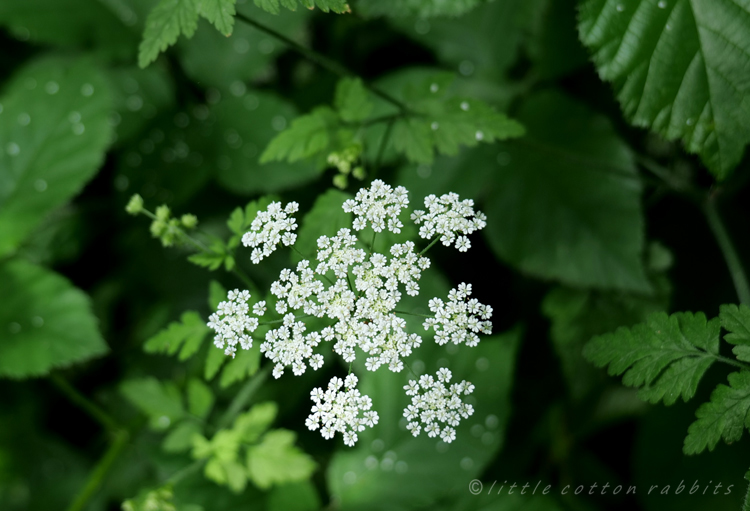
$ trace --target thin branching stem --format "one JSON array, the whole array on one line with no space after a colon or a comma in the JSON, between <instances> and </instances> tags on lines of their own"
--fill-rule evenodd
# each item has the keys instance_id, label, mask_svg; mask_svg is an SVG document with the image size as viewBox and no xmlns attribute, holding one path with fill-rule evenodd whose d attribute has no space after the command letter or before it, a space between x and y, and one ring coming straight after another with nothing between
<instances>
[{"instance_id":1,"label":"thin branching stem","mask_svg":"<svg viewBox=\"0 0 750 511\"><path fill-rule=\"evenodd\" d=\"M750 305L750 286L745 272L740 259L717 210L715 202L711 197L704 203L704 212L710 228L724 257L730 273L740 303Z\"/></svg>"}]
</instances>

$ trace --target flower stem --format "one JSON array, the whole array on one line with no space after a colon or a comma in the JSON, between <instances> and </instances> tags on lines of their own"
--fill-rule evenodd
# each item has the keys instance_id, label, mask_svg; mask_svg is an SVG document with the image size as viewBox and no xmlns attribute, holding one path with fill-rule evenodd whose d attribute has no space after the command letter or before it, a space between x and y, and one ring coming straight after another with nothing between
<instances>
[{"instance_id":1,"label":"flower stem","mask_svg":"<svg viewBox=\"0 0 750 511\"><path fill-rule=\"evenodd\" d=\"M315 51L301 45L277 31L243 14L238 12L236 18L273 37L281 41L307 59L334 74L341 77L352 77L356 75L342 65ZM407 112L409 109L405 104L376 86L363 81L364 86L374 94L384 100L398 108L402 112Z\"/></svg>"},{"instance_id":2,"label":"flower stem","mask_svg":"<svg viewBox=\"0 0 750 511\"><path fill-rule=\"evenodd\" d=\"M720 217L713 199L709 198L704 205L704 211L710 228L721 250L727 265L737 294L740 302L750 306L750 286L740 260L729 235Z\"/></svg>"},{"instance_id":3,"label":"flower stem","mask_svg":"<svg viewBox=\"0 0 750 511\"><path fill-rule=\"evenodd\" d=\"M388 123L385 131L382 138L381 138L375 162L372 168L370 179L375 179L380 168L381 167L383 158L385 153L385 149L389 141L396 118L392 118Z\"/></svg>"},{"instance_id":4,"label":"flower stem","mask_svg":"<svg viewBox=\"0 0 750 511\"><path fill-rule=\"evenodd\" d=\"M84 509L89 500L103 483L104 479L114 463L127 445L129 439L129 435L127 431L123 429L119 429L114 435L114 439L109 447L97 464L89 476L85 485L76 496L74 500L67 509L67 511L80 511Z\"/></svg>"},{"instance_id":5,"label":"flower stem","mask_svg":"<svg viewBox=\"0 0 750 511\"><path fill-rule=\"evenodd\" d=\"M436 316L432 315L427 315L415 313L405 312L407 311L394 310L394 313L399 314L403 314L413 316L428 318L433 318Z\"/></svg>"},{"instance_id":6,"label":"flower stem","mask_svg":"<svg viewBox=\"0 0 750 511\"><path fill-rule=\"evenodd\" d=\"M439 240L440 236L438 235L431 241L429 245L422 250L418 255L421 256L425 253Z\"/></svg>"},{"instance_id":7,"label":"flower stem","mask_svg":"<svg viewBox=\"0 0 750 511\"><path fill-rule=\"evenodd\" d=\"M270 371L271 366L267 365L261 369L245 384L232 401L227 409L218 422L217 428L221 429L229 426L235 418L248 403L260 387L265 381Z\"/></svg>"},{"instance_id":8,"label":"flower stem","mask_svg":"<svg viewBox=\"0 0 750 511\"><path fill-rule=\"evenodd\" d=\"M72 402L84 411L91 417L99 423L106 429L112 432L118 431L122 429L112 417L94 402L82 394L63 378L57 374L50 374L50 381Z\"/></svg>"}]
</instances>

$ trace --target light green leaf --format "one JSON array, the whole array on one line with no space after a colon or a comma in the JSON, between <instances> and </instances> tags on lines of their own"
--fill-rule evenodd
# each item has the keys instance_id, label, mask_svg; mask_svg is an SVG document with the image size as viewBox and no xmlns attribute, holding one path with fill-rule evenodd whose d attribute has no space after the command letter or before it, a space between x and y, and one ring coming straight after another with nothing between
<instances>
[{"instance_id":1,"label":"light green leaf","mask_svg":"<svg viewBox=\"0 0 750 511\"><path fill-rule=\"evenodd\" d=\"M373 103L370 101L369 94L361 79L357 78L343 78L337 83L334 101L334 105L341 119L347 122L358 122L367 119L373 108Z\"/></svg>"},{"instance_id":2,"label":"light green leaf","mask_svg":"<svg viewBox=\"0 0 750 511\"><path fill-rule=\"evenodd\" d=\"M641 186L630 149L617 136L607 119L558 93L549 91L538 94L525 102L518 118L528 128L528 135L516 143L502 144L490 193L487 198L488 227L484 232L490 245L499 256L522 271L543 278L559 280L569 285L650 293L651 289L643 268L644 230L640 202Z\"/></svg>"},{"instance_id":3,"label":"light green leaf","mask_svg":"<svg viewBox=\"0 0 750 511\"><path fill-rule=\"evenodd\" d=\"M743 361L750 362L750 307L744 304L738 305L722 305L720 308L720 319L723 328L729 332L723 338L728 342L734 345L733 352L738 359Z\"/></svg>"},{"instance_id":4,"label":"light green leaf","mask_svg":"<svg viewBox=\"0 0 750 511\"><path fill-rule=\"evenodd\" d=\"M275 137L267 146L260 159L261 163L286 160L292 162L311 157L328 149L331 144L334 130L338 127L338 118L336 114L330 107L320 106L310 112L293 120L290 127Z\"/></svg>"},{"instance_id":5,"label":"light green leaf","mask_svg":"<svg viewBox=\"0 0 750 511\"><path fill-rule=\"evenodd\" d=\"M392 137L395 150L406 155L407 159L413 162L420 163L431 163L433 158L432 139L430 132L430 126L427 121L415 118L410 118L406 119L400 119L394 124Z\"/></svg>"},{"instance_id":6,"label":"light green leaf","mask_svg":"<svg viewBox=\"0 0 750 511\"><path fill-rule=\"evenodd\" d=\"M240 415L236 418L232 429L238 434L238 438L247 443L255 443L273 422L277 415L278 411L278 406L273 402L263 402L255 405L247 412Z\"/></svg>"},{"instance_id":7,"label":"light green leaf","mask_svg":"<svg viewBox=\"0 0 750 511\"><path fill-rule=\"evenodd\" d=\"M222 350L212 345L209 345L204 371L204 379L211 381L228 358Z\"/></svg>"},{"instance_id":8,"label":"light green leaf","mask_svg":"<svg viewBox=\"0 0 750 511\"><path fill-rule=\"evenodd\" d=\"M165 51L169 46L173 45L181 34L189 38L193 35L196 29L199 16L197 2L202 0L160 0L158 5L148 15L142 40L139 47L138 63L140 67L144 68L156 59L160 52Z\"/></svg>"},{"instance_id":9,"label":"light green leaf","mask_svg":"<svg viewBox=\"0 0 750 511\"><path fill-rule=\"evenodd\" d=\"M135 497L124 501L121 507L122 511L177 511L177 508L173 502L173 492L170 486L165 486L152 490L143 490Z\"/></svg>"},{"instance_id":10,"label":"light green leaf","mask_svg":"<svg viewBox=\"0 0 750 511\"><path fill-rule=\"evenodd\" d=\"M162 443L162 447L164 451L172 453L184 452L190 449L193 444L193 437L200 434L202 430L199 424L191 420L183 420L167 435Z\"/></svg>"},{"instance_id":11,"label":"light green leaf","mask_svg":"<svg viewBox=\"0 0 750 511\"><path fill-rule=\"evenodd\" d=\"M357 12L369 17L387 16L394 17L416 16L422 18L436 16L459 16L473 9L481 4L484 0L453 0L449 1L439 0L357 0Z\"/></svg>"},{"instance_id":12,"label":"light green leaf","mask_svg":"<svg viewBox=\"0 0 750 511\"><path fill-rule=\"evenodd\" d=\"M257 372L260 364L260 348L257 339L253 346L248 350L238 350L234 358L230 360L224 369L221 376L220 385L223 389L235 383L241 381ZM222 351L218 348L212 347L213 350Z\"/></svg>"},{"instance_id":13,"label":"light green leaf","mask_svg":"<svg viewBox=\"0 0 750 511\"><path fill-rule=\"evenodd\" d=\"M0 308L0 377L23 378L47 374L52 368L65 367L107 354L108 348L97 329L97 319L92 313L90 300L87 295L75 287L66 279L54 272L21 260L13 260L0 264L0 294L3 304Z\"/></svg>"},{"instance_id":14,"label":"light green leaf","mask_svg":"<svg viewBox=\"0 0 750 511\"><path fill-rule=\"evenodd\" d=\"M75 196L94 175L101 164L112 136L112 128L108 119L112 105L110 89L106 80L90 62L46 58L34 61L13 76L0 100L3 106L0 115L0 232L0 256L12 252L49 213Z\"/></svg>"},{"instance_id":15,"label":"light green leaf","mask_svg":"<svg viewBox=\"0 0 750 511\"><path fill-rule=\"evenodd\" d=\"M235 7L236 0L197 0L199 13L215 26L223 36L230 36L234 25Z\"/></svg>"},{"instance_id":16,"label":"light green leaf","mask_svg":"<svg viewBox=\"0 0 750 511\"><path fill-rule=\"evenodd\" d=\"M316 465L312 458L293 445L297 437L294 432L278 428L267 433L259 444L251 446L248 450L247 457L248 477L261 489L269 488L273 485L305 480L309 478L315 469Z\"/></svg>"},{"instance_id":17,"label":"light green leaf","mask_svg":"<svg viewBox=\"0 0 750 511\"><path fill-rule=\"evenodd\" d=\"M305 257L314 259L317 252L317 241L320 236L333 236L342 228L351 228L353 215L342 210L343 203L352 196L344 192L331 188L324 193L318 196L313 206L303 218L298 231L298 236L295 246ZM293 252L292 257L294 261L299 261L301 257Z\"/></svg>"},{"instance_id":18,"label":"light green leaf","mask_svg":"<svg viewBox=\"0 0 750 511\"><path fill-rule=\"evenodd\" d=\"M208 301L209 309L213 311L217 309L219 303L227 299L227 291L222 284L215 280L211 280L209 284L209 296Z\"/></svg>"},{"instance_id":19,"label":"light green leaf","mask_svg":"<svg viewBox=\"0 0 750 511\"><path fill-rule=\"evenodd\" d=\"M665 313L652 313L646 321L629 328L622 327L611 333L595 337L584 348L584 356L599 367L609 366L609 375L623 375L623 383L628 386L641 388L638 396L652 404L663 400L665 405L671 405L681 396L685 402L693 397L701 378L719 355L719 343L720 323L717 317L708 322L703 312L694 314L687 312L669 316Z\"/></svg>"},{"instance_id":20,"label":"light green leaf","mask_svg":"<svg viewBox=\"0 0 750 511\"><path fill-rule=\"evenodd\" d=\"M741 371L728 374L729 386L721 384L712 392L710 402L702 404L696 412L697 420L690 425L683 449L685 454L697 454L708 448L711 452L721 438L728 444L740 440L745 428L750 428L750 371Z\"/></svg>"},{"instance_id":21,"label":"light green leaf","mask_svg":"<svg viewBox=\"0 0 750 511\"><path fill-rule=\"evenodd\" d=\"M349 12L349 8L346 0L254 0L255 5L268 12L274 14L279 14L279 7L280 5L292 11L296 10L299 1L304 8L311 9L315 7L326 13L330 11L337 13Z\"/></svg>"},{"instance_id":22,"label":"light green leaf","mask_svg":"<svg viewBox=\"0 0 750 511\"><path fill-rule=\"evenodd\" d=\"M192 377L188 382L187 389L188 410L192 414L202 419L207 417L214 403L215 398L210 388L200 380Z\"/></svg>"},{"instance_id":23,"label":"light green leaf","mask_svg":"<svg viewBox=\"0 0 750 511\"><path fill-rule=\"evenodd\" d=\"M650 128L668 139L682 139L688 152L699 154L706 165L719 179L725 178L739 161L750 136L750 31L750 4L731 0L666 0L662 1L622 0L587 0L581 4L579 16L580 38L592 52L601 78L613 82L623 111L634 125Z\"/></svg>"},{"instance_id":24,"label":"light green leaf","mask_svg":"<svg viewBox=\"0 0 750 511\"><path fill-rule=\"evenodd\" d=\"M185 413L180 393L172 382L162 382L152 377L126 380L120 384L120 392L133 404L150 418L152 427L156 429L166 429L172 424L184 417Z\"/></svg>"},{"instance_id":25,"label":"light green leaf","mask_svg":"<svg viewBox=\"0 0 750 511\"><path fill-rule=\"evenodd\" d=\"M206 323L196 311L185 311L181 316L180 321L171 323L168 327L146 341L144 345L144 351L148 353L165 353L169 355L174 355L180 349L179 360L185 360L193 356L198 350L209 331Z\"/></svg>"},{"instance_id":26,"label":"light green leaf","mask_svg":"<svg viewBox=\"0 0 750 511\"><path fill-rule=\"evenodd\" d=\"M322 503L315 486L309 481L299 481L301 482L288 483L274 486L268 494L268 511L317 511L322 508Z\"/></svg>"}]
</instances>

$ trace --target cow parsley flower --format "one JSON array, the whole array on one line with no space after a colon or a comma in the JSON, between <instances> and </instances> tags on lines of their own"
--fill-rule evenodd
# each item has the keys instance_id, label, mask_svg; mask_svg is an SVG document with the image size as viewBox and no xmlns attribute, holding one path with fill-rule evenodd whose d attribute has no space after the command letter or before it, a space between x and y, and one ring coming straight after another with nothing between
<instances>
[{"instance_id":1,"label":"cow parsley flower","mask_svg":"<svg viewBox=\"0 0 750 511\"><path fill-rule=\"evenodd\" d=\"M229 292L227 301L223 301L218 304L217 311L210 316L207 326L215 331L214 343L218 348L225 349L225 354L234 356L237 343L245 350L252 348L252 338L249 334L255 331L258 326L258 318L248 316L249 308L248 301L251 296L249 292L236 289ZM259 302L253 306L253 313L258 316L262 316L265 309L265 302Z\"/></svg>"},{"instance_id":2,"label":"cow parsley flower","mask_svg":"<svg viewBox=\"0 0 750 511\"><path fill-rule=\"evenodd\" d=\"M295 202L290 202L282 209L281 202L272 202L265 211L260 211L251 224L250 231L243 235L242 242L245 247L254 247L251 256L252 263L256 264L266 257L270 256L276 249L277 245L281 242L286 246L290 246L295 243L297 236L294 232L297 227L296 219L288 215L298 212L299 205Z\"/></svg>"},{"instance_id":3,"label":"cow parsley flower","mask_svg":"<svg viewBox=\"0 0 750 511\"><path fill-rule=\"evenodd\" d=\"M486 217L483 213L473 211L473 200L467 199L459 202L459 196L454 193L448 193L438 198L434 195L430 195L425 198L425 206L429 211L415 210L410 217L417 225L422 224L418 233L422 238L431 239L438 234L443 245L449 246L455 242L455 247L462 252L466 252L471 246L468 235L486 226Z\"/></svg>"},{"instance_id":4,"label":"cow parsley flower","mask_svg":"<svg viewBox=\"0 0 750 511\"><path fill-rule=\"evenodd\" d=\"M385 228L394 233L400 233L403 225L399 218L401 210L408 205L408 191L403 187L399 186L394 189L380 180L374 180L369 189L363 188L359 190L354 199L350 199L344 202L343 208L346 213L352 212L356 215L352 227L358 231L364 229L369 222L375 232L380 232Z\"/></svg>"},{"instance_id":5,"label":"cow parsley flower","mask_svg":"<svg viewBox=\"0 0 750 511\"><path fill-rule=\"evenodd\" d=\"M315 403L306 421L306 426L313 431L320 429L323 437L327 439L331 438L338 432L342 433L345 445L352 446L358 441L357 433L363 431L367 427L372 427L378 423L378 413L371 410L372 402L369 396L363 395L356 388L358 378L353 374L349 374L343 381L336 376L331 379L325 392L320 388L314 388L311 393L311 399ZM340 390L344 387L345 391Z\"/></svg>"},{"instance_id":6,"label":"cow parsley flower","mask_svg":"<svg viewBox=\"0 0 750 511\"><path fill-rule=\"evenodd\" d=\"M492 307L482 304L475 298L467 300L471 293L472 285L461 283L458 288L450 291L448 296L449 300L447 304L438 298L431 299L428 304L430 311L434 313L436 317L426 319L423 324L425 330L434 329L437 344L442 345L450 341L456 344L464 343L468 346L472 347L477 345L479 341L478 333L491 334L492 330L492 324L489 320L492 315Z\"/></svg>"},{"instance_id":7,"label":"cow parsley flower","mask_svg":"<svg viewBox=\"0 0 750 511\"><path fill-rule=\"evenodd\" d=\"M273 372L273 377L278 379L284 372L285 367L291 366L294 374L299 375L303 374L307 367L304 361L308 361L311 367L316 370L322 367L324 360L322 355L313 353L313 349L321 342L321 335L317 332L310 332L306 334L306 326L304 322L296 321L293 314L284 315L282 326L267 332L265 341L260 345L260 351L275 364Z\"/></svg>"},{"instance_id":8,"label":"cow parsley flower","mask_svg":"<svg viewBox=\"0 0 750 511\"><path fill-rule=\"evenodd\" d=\"M409 422L407 427L414 436L418 436L423 427L430 438L439 436L444 442L449 443L455 439L456 434L454 429L460 422L461 418L467 418L473 414L473 406L462 401L460 396L472 394L475 386L468 382L455 383L446 388L452 377L451 371L443 367L436 373L437 381L430 375L422 375L418 381L410 380L404 388L408 396L412 396L412 403L404 409L403 415Z\"/></svg>"}]
</instances>

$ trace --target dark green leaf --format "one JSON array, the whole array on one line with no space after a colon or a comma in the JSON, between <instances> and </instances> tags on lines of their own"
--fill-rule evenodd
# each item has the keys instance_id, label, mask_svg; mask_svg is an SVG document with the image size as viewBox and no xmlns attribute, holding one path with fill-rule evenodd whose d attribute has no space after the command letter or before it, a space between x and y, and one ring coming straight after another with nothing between
<instances>
[{"instance_id":1,"label":"dark green leaf","mask_svg":"<svg viewBox=\"0 0 750 511\"><path fill-rule=\"evenodd\" d=\"M361 79L357 78L343 78L337 84L334 102L337 111L341 119L347 122L356 122L366 120L372 110L373 105L369 98L369 94Z\"/></svg>"},{"instance_id":2,"label":"dark green leaf","mask_svg":"<svg viewBox=\"0 0 750 511\"><path fill-rule=\"evenodd\" d=\"M181 34L189 38L196 32L199 15L198 10L200 0L160 0L156 7L151 11L147 19L142 41L139 47L138 64L143 68L155 60L159 54L175 43Z\"/></svg>"},{"instance_id":3,"label":"dark green leaf","mask_svg":"<svg viewBox=\"0 0 750 511\"><path fill-rule=\"evenodd\" d=\"M166 429L172 424L184 417L185 412L179 390L170 382L162 382L152 377L127 380L120 384L120 391L131 403L137 407L151 419L151 425L156 429Z\"/></svg>"},{"instance_id":4,"label":"dark green leaf","mask_svg":"<svg viewBox=\"0 0 750 511\"><path fill-rule=\"evenodd\" d=\"M196 0L199 2L197 6L199 13L215 26L222 35L227 36L231 36L234 24L235 8L236 0Z\"/></svg>"},{"instance_id":5,"label":"dark green leaf","mask_svg":"<svg viewBox=\"0 0 750 511\"><path fill-rule=\"evenodd\" d=\"M481 4L483 0L454 0L447 2L443 0L358 0L356 4L358 12L370 17L383 16L395 17L414 16L422 17L441 16L460 16Z\"/></svg>"},{"instance_id":6,"label":"dark green leaf","mask_svg":"<svg viewBox=\"0 0 750 511\"><path fill-rule=\"evenodd\" d=\"M192 378L188 381L187 394L188 409L190 413L202 419L206 419L213 405L215 399L213 393L209 387L199 379Z\"/></svg>"},{"instance_id":7,"label":"dark green leaf","mask_svg":"<svg viewBox=\"0 0 750 511\"><path fill-rule=\"evenodd\" d=\"M238 350L234 358L229 361L223 370L220 382L220 387L225 388L232 384L243 380L256 373L260 365L260 351L257 339L253 347L248 350ZM220 348L212 347L210 349L221 352Z\"/></svg>"},{"instance_id":8,"label":"dark green leaf","mask_svg":"<svg viewBox=\"0 0 750 511\"><path fill-rule=\"evenodd\" d=\"M746 305L743 304L739 305L722 305L720 308L720 319L723 328L729 332L724 338L728 342L734 345L733 352L739 360L750 362L750 308Z\"/></svg>"},{"instance_id":9,"label":"dark green leaf","mask_svg":"<svg viewBox=\"0 0 750 511\"><path fill-rule=\"evenodd\" d=\"M168 327L146 341L144 345L144 350L148 353L166 353L173 356L181 348L179 356L179 360L186 360L195 354L198 350L209 331L206 323L196 311L186 311L181 316L180 321L171 323Z\"/></svg>"},{"instance_id":10,"label":"dark green leaf","mask_svg":"<svg viewBox=\"0 0 750 511\"><path fill-rule=\"evenodd\" d=\"M338 125L338 117L332 109L326 106L322 106L314 109L311 113L298 117L292 121L290 128L277 135L267 146L260 159L261 163L286 160L292 162L311 157L324 151L329 148L333 136L332 132Z\"/></svg>"},{"instance_id":11,"label":"dark green leaf","mask_svg":"<svg viewBox=\"0 0 750 511\"><path fill-rule=\"evenodd\" d=\"M313 206L303 218L301 222L295 247L307 258L314 259L317 252L317 241L320 236L333 236L342 228L351 228L352 222L352 214L344 212L342 208L343 202L353 197L344 192L331 188L317 198ZM300 261L300 256L296 253L292 256L296 261Z\"/></svg>"},{"instance_id":12,"label":"dark green leaf","mask_svg":"<svg viewBox=\"0 0 750 511\"><path fill-rule=\"evenodd\" d=\"M277 429L269 432L264 436L259 444L249 447L247 455L247 462L248 476L259 488L266 489L273 485L305 480L309 478L315 469L316 465L312 458L294 445L297 436L294 432L282 429Z\"/></svg>"}]
</instances>

